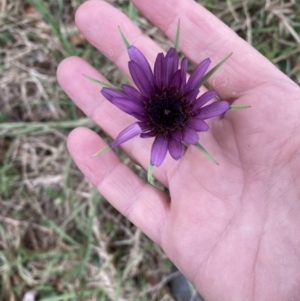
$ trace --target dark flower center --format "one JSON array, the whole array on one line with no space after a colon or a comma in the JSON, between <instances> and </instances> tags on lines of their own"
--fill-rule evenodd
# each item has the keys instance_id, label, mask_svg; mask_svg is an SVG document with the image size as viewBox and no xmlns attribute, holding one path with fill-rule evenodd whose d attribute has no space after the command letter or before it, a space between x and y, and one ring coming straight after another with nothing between
<instances>
[{"instance_id":1,"label":"dark flower center","mask_svg":"<svg viewBox=\"0 0 300 301\"><path fill-rule=\"evenodd\" d=\"M155 135L160 134L167 138L169 138L173 132L179 129L183 129L189 120L192 115L192 107L189 99L185 97L177 87L173 87L166 89L162 89L158 91L145 103L145 107L148 117L148 125L151 127L152 131Z\"/></svg>"}]
</instances>

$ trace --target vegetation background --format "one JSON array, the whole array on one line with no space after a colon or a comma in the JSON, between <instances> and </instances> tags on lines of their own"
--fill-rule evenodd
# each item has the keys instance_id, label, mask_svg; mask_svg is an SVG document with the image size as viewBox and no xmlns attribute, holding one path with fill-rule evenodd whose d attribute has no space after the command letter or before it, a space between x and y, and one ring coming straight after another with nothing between
<instances>
[{"instance_id":1,"label":"vegetation background","mask_svg":"<svg viewBox=\"0 0 300 301\"><path fill-rule=\"evenodd\" d=\"M123 79L111 62L86 42L84 38L77 30L74 23L74 15L77 8L84 0L0 0L0 214L0 300L4 301L121 300L160 300L169 301L174 300L166 284L170 276L171 263L161 249L147 238L134 226L119 214L88 182L74 164L66 148L67 135L74 127L85 126L93 129L102 135L101 130L85 117L68 98L58 85L55 74L58 63L68 55L79 55L96 67L114 84L119 84ZM211 11L257 49L297 83L300 84L300 0L198 0L201 4ZM113 5L128 14L141 29L166 49L172 44L156 28L140 15L128 0L107 0ZM129 160L121 150L116 150L121 159L129 165L136 173L145 178L145 172Z\"/></svg>"}]
</instances>

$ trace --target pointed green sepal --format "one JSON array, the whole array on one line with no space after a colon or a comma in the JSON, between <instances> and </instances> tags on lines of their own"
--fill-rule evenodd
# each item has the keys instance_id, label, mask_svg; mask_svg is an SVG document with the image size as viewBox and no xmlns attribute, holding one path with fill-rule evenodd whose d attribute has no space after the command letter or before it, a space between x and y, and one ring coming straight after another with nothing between
<instances>
[{"instance_id":1,"label":"pointed green sepal","mask_svg":"<svg viewBox=\"0 0 300 301\"><path fill-rule=\"evenodd\" d=\"M147 180L150 184L154 185L154 180L152 176L154 167L155 166L151 163L150 163L147 174Z\"/></svg>"},{"instance_id":2,"label":"pointed green sepal","mask_svg":"<svg viewBox=\"0 0 300 301\"><path fill-rule=\"evenodd\" d=\"M116 87L112 85L101 81L91 77L87 75L83 74L84 77L93 82L103 87L113 88L114 89L121 90L121 89Z\"/></svg>"},{"instance_id":3,"label":"pointed green sepal","mask_svg":"<svg viewBox=\"0 0 300 301\"><path fill-rule=\"evenodd\" d=\"M179 18L178 22L176 34L174 45L175 48L178 52L179 47L180 31L180 20Z\"/></svg>"},{"instance_id":4,"label":"pointed green sepal","mask_svg":"<svg viewBox=\"0 0 300 301\"><path fill-rule=\"evenodd\" d=\"M111 149L111 148L109 145L105 147L100 150L93 155L92 157L95 157L102 154Z\"/></svg>"},{"instance_id":5,"label":"pointed green sepal","mask_svg":"<svg viewBox=\"0 0 300 301\"><path fill-rule=\"evenodd\" d=\"M127 49L131 47L130 43L129 43L121 29L119 25L118 29L119 27L119 31L123 41Z\"/></svg>"},{"instance_id":6,"label":"pointed green sepal","mask_svg":"<svg viewBox=\"0 0 300 301\"><path fill-rule=\"evenodd\" d=\"M199 86L202 86L218 69L231 57L232 53L227 56L215 66L208 72L203 76L200 82Z\"/></svg>"},{"instance_id":7,"label":"pointed green sepal","mask_svg":"<svg viewBox=\"0 0 300 301\"><path fill-rule=\"evenodd\" d=\"M219 165L219 164L207 150L199 143L195 144L195 146L207 157L214 163L217 165Z\"/></svg>"},{"instance_id":8,"label":"pointed green sepal","mask_svg":"<svg viewBox=\"0 0 300 301\"><path fill-rule=\"evenodd\" d=\"M229 109L230 110L241 110L251 108L251 106L249 105L231 105Z\"/></svg>"}]
</instances>

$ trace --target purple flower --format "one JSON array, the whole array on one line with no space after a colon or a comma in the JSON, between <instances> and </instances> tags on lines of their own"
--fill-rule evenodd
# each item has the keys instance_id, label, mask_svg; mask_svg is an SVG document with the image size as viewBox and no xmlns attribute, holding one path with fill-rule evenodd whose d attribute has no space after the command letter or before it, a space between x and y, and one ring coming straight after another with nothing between
<instances>
[{"instance_id":1,"label":"purple flower","mask_svg":"<svg viewBox=\"0 0 300 301\"><path fill-rule=\"evenodd\" d=\"M205 106L204 105L218 95L216 91L211 90L198 97L199 91L198 87L201 80L210 65L210 59L206 59L197 65L188 80L186 79L188 59L183 57L179 69L179 57L175 48L171 48L165 56L161 53L157 55L153 72L145 56L135 47L131 45L128 49L130 59L129 64L129 70L137 89L128 85L123 84L120 90L109 88L103 88L101 91L104 97L123 111L135 117L138 121L134 123L122 131L110 145L110 147L115 147L128 140L138 135L143 138L155 137L151 152L151 163L155 166L160 166L164 159L168 150L172 157L176 160L180 158L183 152L183 144L196 144L199 139L197 132L206 131L210 128L204 120L219 115L227 111L231 105L226 101L217 101Z\"/></svg>"}]
</instances>

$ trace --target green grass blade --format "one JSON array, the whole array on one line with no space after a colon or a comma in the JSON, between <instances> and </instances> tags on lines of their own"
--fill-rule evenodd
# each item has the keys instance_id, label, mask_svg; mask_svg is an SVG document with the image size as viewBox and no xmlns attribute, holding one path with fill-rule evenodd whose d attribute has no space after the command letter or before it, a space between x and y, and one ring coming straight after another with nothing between
<instances>
[{"instance_id":1,"label":"green grass blade","mask_svg":"<svg viewBox=\"0 0 300 301\"><path fill-rule=\"evenodd\" d=\"M128 14L129 18L133 21L135 21L137 17L137 10L132 1L130 1L128 7Z\"/></svg>"},{"instance_id":2,"label":"green grass blade","mask_svg":"<svg viewBox=\"0 0 300 301\"><path fill-rule=\"evenodd\" d=\"M94 128L95 124L88 118L81 118L77 120L54 121L42 122L20 122L0 123L0 135L3 135L11 137L31 134L42 133L44 134L49 132L53 129L69 129L74 128L80 126L84 126L90 128Z\"/></svg>"},{"instance_id":3,"label":"green grass blade","mask_svg":"<svg viewBox=\"0 0 300 301\"><path fill-rule=\"evenodd\" d=\"M54 33L60 41L65 51L70 55L74 55L76 54L75 47L66 39L61 30L61 22L55 19L49 8L45 3L47 3L47 1L37 0L33 0L33 4L35 8L44 18L50 25Z\"/></svg>"}]
</instances>

